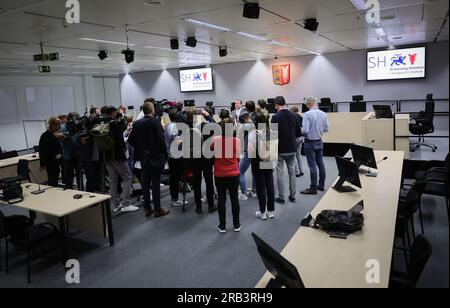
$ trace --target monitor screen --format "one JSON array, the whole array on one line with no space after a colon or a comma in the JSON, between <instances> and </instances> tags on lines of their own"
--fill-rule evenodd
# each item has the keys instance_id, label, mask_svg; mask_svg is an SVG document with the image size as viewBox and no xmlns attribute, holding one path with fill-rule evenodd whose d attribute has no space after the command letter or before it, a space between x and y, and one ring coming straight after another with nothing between
<instances>
[{"instance_id":1,"label":"monitor screen","mask_svg":"<svg viewBox=\"0 0 450 308\"><path fill-rule=\"evenodd\" d=\"M213 75L213 71L211 67L204 68L184 69L179 69L180 92L195 92L210 91L214 91Z\"/></svg>"},{"instance_id":2,"label":"monitor screen","mask_svg":"<svg viewBox=\"0 0 450 308\"><path fill-rule=\"evenodd\" d=\"M367 81L387 80L410 79L426 78L426 47L419 47L417 48L412 48L391 50L368 52L367 55Z\"/></svg>"},{"instance_id":3,"label":"monitor screen","mask_svg":"<svg viewBox=\"0 0 450 308\"><path fill-rule=\"evenodd\" d=\"M363 166L376 169L378 168L373 148L372 148L356 145L355 144L351 146L351 150L354 162L358 167Z\"/></svg>"}]
</instances>

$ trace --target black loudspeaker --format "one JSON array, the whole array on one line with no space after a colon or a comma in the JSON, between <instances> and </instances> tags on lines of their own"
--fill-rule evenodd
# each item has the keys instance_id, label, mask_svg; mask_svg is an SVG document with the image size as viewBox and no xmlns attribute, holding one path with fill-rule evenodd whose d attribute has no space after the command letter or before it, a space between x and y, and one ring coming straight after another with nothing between
<instances>
[{"instance_id":1,"label":"black loudspeaker","mask_svg":"<svg viewBox=\"0 0 450 308\"><path fill-rule=\"evenodd\" d=\"M179 48L179 43L178 39L171 39L170 41L171 49L174 50L178 50Z\"/></svg>"},{"instance_id":2,"label":"black loudspeaker","mask_svg":"<svg viewBox=\"0 0 450 308\"><path fill-rule=\"evenodd\" d=\"M306 19L305 22L304 27L305 25L305 29L310 31L315 32L318 30L319 23L318 23L317 19L313 18L308 18L310 19Z\"/></svg>"},{"instance_id":3,"label":"black loudspeaker","mask_svg":"<svg viewBox=\"0 0 450 308\"><path fill-rule=\"evenodd\" d=\"M260 8L259 3L246 3L245 2L244 7L243 17L253 19L258 19L260 15Z\"/></svg>"},{"instance_id":4,"label":"black loudspeaker","mask_svg":"<svg viewBox=\"0 0 450 308\"><path fill-rule=\"evenodd\" d=\"M186 41L186 45L190 47L194 47L192 48L196 47L197 43L197 41L195 37L188 37Z\"/></svg>"},{"instance_id":5,"label":"black loudspeaker","mask_svg":"<svg viewBox=\"0 0 450 308\"><path fill-rule=\"evenodd\" d=\"M219 49L219 53L220 57L226 57L228 53L227 51L227 47L225 46L220 46Z\"/></svg>"}]
</instances>

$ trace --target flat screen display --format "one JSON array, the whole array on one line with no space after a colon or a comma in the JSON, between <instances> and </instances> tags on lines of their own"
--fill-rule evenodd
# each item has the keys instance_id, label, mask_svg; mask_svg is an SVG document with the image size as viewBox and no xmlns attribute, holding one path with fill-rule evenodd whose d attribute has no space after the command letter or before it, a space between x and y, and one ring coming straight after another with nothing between
<instances>
[{"instance_id":1,"label":"flat screen display","mask_svg":"<svg viewBox=\"0 0 450 308\"><path fill-rule=\"evenodd\" d=\"M214 91L213 75L213 71L211 67L207 67L205 68L183 69L179 69L180 85L180 92L193 92Z\"/></svg>"},{"instance_id":2,"label":"flat screen display","mask_svg":"<svg viewBox=\"0 0 450 308\"><path fill-rule=\"evenodd\" d=\"M426 78L426 47L419 47L417 48L411 48L381 51L367 52L367 80L370 81L387 80L410 79Z\"/></svg>"}]
</instances>

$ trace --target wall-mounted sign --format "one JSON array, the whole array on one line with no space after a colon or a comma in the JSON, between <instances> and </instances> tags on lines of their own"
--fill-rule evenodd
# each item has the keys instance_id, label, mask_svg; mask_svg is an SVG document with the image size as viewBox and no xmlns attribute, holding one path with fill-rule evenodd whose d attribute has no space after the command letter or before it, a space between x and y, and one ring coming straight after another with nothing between
<instances>
[{"instance_id":1,"label":"wall-mounted sign","mask_svg":"<svg viewBox=\"0 0 450 308\"><path fill-rule=\"evenodd\" d=\"M290 64L285 64L281 65L274 65L272 66L273 78L275 85L279 85L281 86L286 85L290 83Z\"/></svg>"}]
</instances>

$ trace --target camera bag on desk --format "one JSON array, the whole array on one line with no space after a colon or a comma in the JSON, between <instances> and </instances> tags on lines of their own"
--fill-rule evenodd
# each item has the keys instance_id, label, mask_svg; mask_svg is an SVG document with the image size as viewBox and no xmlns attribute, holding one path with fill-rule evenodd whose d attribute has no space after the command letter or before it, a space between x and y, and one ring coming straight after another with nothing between
<instances>
[{"instance_id":1,"label":"camera bag on desk","mask_svg":"<svg viewBox=\"0 0 450 308\"><path fill-rule=\"evenodd\" d=\"M23 195L23 190L21 186L21 183L17 181L14 182L6 183L2 185L2 199L11 205L14 204L22 202L24 200Z\"/></svg>"},{"instance_id":2,"label":"camera bag on desk","mask_svg":"<svg viewBox=\"0 0 450 308\"><path fill-rule=\"evenodd\" d=\"M316 218L314 225L314 227L322 230L326 232L332 232L334 231L345 232L349 234L362 230L364 223L364 218L362 214L357 212L349 211L343 211L325 210L320 213Z\"/></svg>"}]
</instances>

